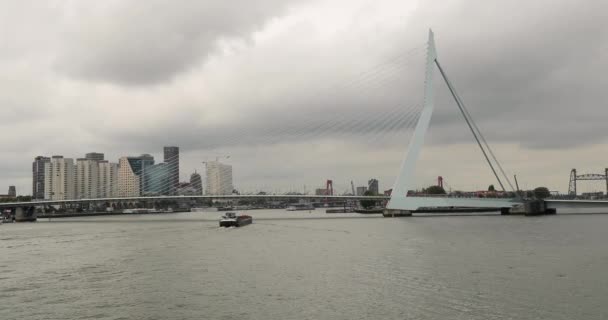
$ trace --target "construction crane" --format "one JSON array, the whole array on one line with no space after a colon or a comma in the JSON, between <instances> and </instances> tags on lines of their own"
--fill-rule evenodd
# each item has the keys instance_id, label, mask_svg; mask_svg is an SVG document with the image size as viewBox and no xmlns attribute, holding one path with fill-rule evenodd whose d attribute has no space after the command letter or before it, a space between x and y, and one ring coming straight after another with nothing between
<instances>
[{"instance_id":1,"label":"construction crane","mask_svg":"<svg viewBox=\"0 0 608 320\"><path fill-rule=\"evenodd\" d=\"M230 157L230 155L216 155L215 158L216 163L218 161L220 160L218 159L229 159ZM203 162L206 163L206 162L207 161Z\"/></svg>"},{"instance_id":2,"label":"construction crane","mask_svg":"<svg viewBox=\"0 0 608 320\"><path fill-rule=\"evenodd\" d=\"M222 155L217 155L215 158L215 162L218 162L220 158L223 159L223 158L228 159L230 158L230 155L226 155L220 156ZM206 157L205 160L206 161L202 161L203 165L204 163L206 168L207 168L208 162L209 162Z\"/></svg>"},{"instance_id":3,"label":"construction crane","mask_svg":"<svg viewBox=\"0 0 608 320\"><path fill-rule=\"evenodd\" d=\"M215 157L215 161L218 162L220 158L221 159L229 159L230 157L230 155L218 155ZM207 156L205 159L206 160L201 162L205 164L206 165L207 165L209 161L207 160Z\"/></svg>"}]
</instances>

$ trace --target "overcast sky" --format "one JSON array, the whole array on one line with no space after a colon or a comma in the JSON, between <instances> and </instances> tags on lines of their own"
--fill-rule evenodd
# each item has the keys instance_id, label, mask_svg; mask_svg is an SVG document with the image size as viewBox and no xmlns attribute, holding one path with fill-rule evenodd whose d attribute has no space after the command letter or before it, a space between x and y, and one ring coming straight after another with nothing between
<instances>
[{"instance_id":1,"label":"overcast sky","mask_svg":"<svg viewBox=\"0 0 608 320\"><path fill-rule=\"evenodd\" d=\"M19 194L31 194L31 162L36 155L60 155L76 158L93 151L105 153L112 162L124 155L153 154L162 162L162 145L181 146L181 180L187 180L191 171L203 169L202 161L229 154L236 186L243 190L283 191L319 188L326 179L333 179L340 193L350 187L350 179L363 186L370 177L380 178L380 189L390 188L407 146L407 139L421 101L425 44L429 27L435 31L439 59L508 173L517 173L524 189L543 185L565 193L570 169L598 173L608 166L607 133L607 90L608 42L607 1L525 1L283 0L214 1L124 0L86 1L67 0L0 0L0 121L3 131L0 192L15 184ZM419 167L417 186L428 186L441 174L452 189L482 189L494 181L446 88L436 71L436 111ZM580 185L582 190L603 190L603 184Z\"/></svg>"}]
</instances>

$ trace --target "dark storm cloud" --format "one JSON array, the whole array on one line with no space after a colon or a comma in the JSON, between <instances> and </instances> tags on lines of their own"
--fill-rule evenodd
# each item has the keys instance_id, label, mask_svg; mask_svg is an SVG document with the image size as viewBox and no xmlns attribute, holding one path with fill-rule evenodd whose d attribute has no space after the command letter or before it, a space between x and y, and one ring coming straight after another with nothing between
<instances>
[{"instance_id":1,"label":"dark storm cloud","mask_svg":"<svg viewBox=\"0 0 608 320\"><path fill-rule=\"evenodd\" d=\"M75 77L121 84L151 84L167 81L177 74L186 70L206 57L223 37L246 37L272 17L283 13L286 6L295 1L267 0L251 0L241 3L229 1L186 1L152 0L144 2L129 0L117 2L110 6L91 13L84 10L80 12L77 20L68 26L65 52L59 59L58 66L59 70L64 70Z\"/></svg>"}]
</instances>

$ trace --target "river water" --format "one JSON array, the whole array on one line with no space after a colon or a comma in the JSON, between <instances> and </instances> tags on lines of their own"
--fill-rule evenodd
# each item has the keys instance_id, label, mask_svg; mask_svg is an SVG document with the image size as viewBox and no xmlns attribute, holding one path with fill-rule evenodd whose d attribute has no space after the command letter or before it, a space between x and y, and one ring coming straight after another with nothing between
<instances>
[{"instance_id":1,"label":"river water","mask_svg":"<svg viewBox=\"0 0 608 320\"><path fill-rule=\"evenodd\" d=\"M0 226L0 319L553 319L608 319L608 215L563 215L539 217L503 216L470 216L387 218L349 214L326 214L320 210L311 212L250 211L255 223L242 228L218 228L217 213L189 213L137 216L66 218Z\"/></svg>"}]
</instances>

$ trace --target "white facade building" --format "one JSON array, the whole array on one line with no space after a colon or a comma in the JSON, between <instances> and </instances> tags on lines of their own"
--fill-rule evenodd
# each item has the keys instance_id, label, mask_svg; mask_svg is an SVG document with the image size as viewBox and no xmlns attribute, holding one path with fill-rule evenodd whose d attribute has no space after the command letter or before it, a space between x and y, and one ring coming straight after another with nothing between
<instances>
[{"instance_id":1,"label":"white facade building","mask_svg":"<svg viewBox=\"0 0 608 320\"><path fill-rule=\"evenodd\" d=\"M227 195L232 194L233 189L232 166L223 164L218 161L210 161L206 163L206 195Z\"/></svg>"},{"instance_id":2,"label":"white facade building","mask_svg":"<svg viewBox=\"0 0 608 320\"><path fill-rule=\"evenodd\" d=\"M94 160L81 158L77 159L76 168L76 199L90 199L99 197L99 164L97 160Z\"/></svg>"},{"instance_id":3,"label":"white facade building","mask_svg":"<svg viewBox=\"0 0 608 320\"><path fill-rule=\"evenodd\" d=\"M118 190L118 175L119 167L118 163L111 163L107 161L99 161L99 182L98 197L103 198L108 198L117 197L119 193Z\"/></svg>"},{"instance_id":4,"label":"white facade building","mask_svg":"<svg viewBox=\"0 0 608 320\"><path fill-rule=\"evenodd\" d=\"M44 198L48 200L64 200L75 199L76 194L75 181L75 168L73 159L69 158L63 158L63 156L53 156L50 162L44 163L45 181L45 187Z\"/></svg>"},{"instance_id":5,"label":"white facade building","mask_svg":"<svg viewBox=\"0 0 608 320\"><path fill-rule=\"evenodd\" d=\"M136 175L132 169L127 156L119 159L118 178L118 197L136 197L140 196L140 176Z\"/></svg>"}]
</instances>

